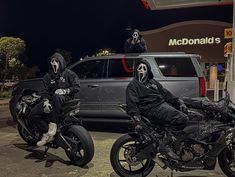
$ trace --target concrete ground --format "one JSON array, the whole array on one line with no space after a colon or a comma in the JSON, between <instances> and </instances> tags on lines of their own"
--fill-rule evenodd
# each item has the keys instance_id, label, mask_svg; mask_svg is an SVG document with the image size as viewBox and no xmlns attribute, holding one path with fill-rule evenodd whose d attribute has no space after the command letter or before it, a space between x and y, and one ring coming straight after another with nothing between
<instances>
[{"instance_id":1,"label":"concrete ground","mask_svg":"<svg viewBox=\"0 0 235 177\"><path fill-rule=\"evenodd\" d=\"M49 149L49 155L46 160L40 160L44 149L42 148L33 149L29 149L24 142L19 136L16 129L16 124L11 121L10 114L7 105L4 106L0 106L0 177L81 177L119 177L113 170L110 163L109 156L110 150L112 145L117 138L123 134L121 133L102 132L105 130L100 127L96 129L88 127L93 138L95 146L95 155L92 161L86 166L82 168L72 165L70 163L64 152L62 148L56 149ZM181 173L174 173L174 176L179 177L221 177L225 176L217 166L215 171L202 171L198 170L189 172ZM148 177L166 177L170 175L170 171L168 170L164 171L159 168L161 167L156 166L152 172ZM123 127L119 128L111 127L114 131L120 131Z\"/></svg>"}]
</instances>

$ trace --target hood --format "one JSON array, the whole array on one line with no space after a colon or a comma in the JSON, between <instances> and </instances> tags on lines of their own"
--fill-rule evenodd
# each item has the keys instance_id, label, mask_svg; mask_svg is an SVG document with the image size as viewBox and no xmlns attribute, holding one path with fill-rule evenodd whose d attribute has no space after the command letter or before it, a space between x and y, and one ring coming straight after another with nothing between
<instances>
[{"instance_id":1,"label":"hood","mask_svg":"<svg viewBox=\"0 0 235 177\"><path fill-rule=\"evenodd\" d=\"M142 35L141 35L139 30L137 29L135 29L131 31L131 38L134 32L137 32L139 34L139 38L142 38Z\"/></svg>"},{"instance_id":2,"label":"hood","mask_svg":"<svg viewBox=\"0 0 235 177\"><path fill-rule=\"evenodd\" d=\"M53 59L51 58L55 58L59 60L60 64L60 70L59 68L60 73L65 70L66 66L66 62L64 58L60 53L56 52L50 57L50 61Z\"/></svg>"},{"instance_id":3,"label":"hood","mask_svg":"<svg viewBox=\"0 0 235 177\"><path fill-rule=\"evenodd\" d=\"M135 70L135 79L136 77L138 81L138 74L137 70L138 66L142 63L146 64L148 69L148 75L147 75L149 80L152 79L153 79L153 74L151 70L151 67L147 60L142 60L136 65Z\"/></svg>"}]
</instances>

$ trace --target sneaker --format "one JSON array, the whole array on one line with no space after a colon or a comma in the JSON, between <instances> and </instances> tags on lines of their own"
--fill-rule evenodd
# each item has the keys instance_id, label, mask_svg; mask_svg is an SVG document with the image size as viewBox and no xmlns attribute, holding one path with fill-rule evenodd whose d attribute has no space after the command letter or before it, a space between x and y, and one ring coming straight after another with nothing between
<instances>
[{"instance_id":1,"label":"sneaker","mask_svg":"<svg viewBox=\"0 0 235 177\"><path fill-rule=\"evenodd\" d=\"M57 124L55 123L50 122L49 124L48 131L48 135L52 137L56 134L57 128Z\"/></svg>"},{"instance_id":2,"label":"sneaker","mask_svg":"<svg viewBox=\"0 0 235 177\"><path fill-rule=\"evenodd\" d=\"M37 146L42 146L49 142L50 136L49 137L48 133L45 134L44 133L41 140L37 142Z\"/></svg>"},{"instance_id":3,"label":"sneaker","mask_svg":"<svg viewBox=\"0 0 235 177\"><path fill-rule=\"evenodd\" d=\"M172 148L171 149L169 145L163 146L164 145L160 145L159 152L164 154L168 157L173 160L180 160L180 157L174 152Z\"/></svg>"}]
</instances>

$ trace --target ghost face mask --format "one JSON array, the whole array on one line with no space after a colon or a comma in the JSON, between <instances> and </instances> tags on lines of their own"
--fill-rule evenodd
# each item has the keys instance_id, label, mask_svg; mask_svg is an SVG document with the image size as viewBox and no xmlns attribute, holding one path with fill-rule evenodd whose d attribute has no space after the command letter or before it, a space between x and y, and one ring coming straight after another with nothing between
<instances>
[{"instance_id":1,"label":"ghost face mask","mask_svg":"<svg viewBox=\"0 0 235 177\"><path fill-rule=\"evenodd\" d=\"M59 71L60 65L60 64L59 60L55 58L52 58L50 63L53 71L56 75Z\"/></svg>"},{"instance_id":2,"label":"ghost face mask","mask_svg":"<svg viewBox=\"0 0 235 177\"><path fill-rule=\"evenodd\" d=\"M137 41L139 38L139 34L136 30L132 35L133 40Z\"/></svg>"},{"instance_id":3,"label":"ghost face mask","mask_svg":"<svg viewBox=\"0 0 235 177\"><path fill-rule=\"evenodd\" d=\"M148 68L146 64L142 63L140 63L137 69L138 79L138 81L144 83L148 78Z\"/></svg>"}]
</instances>

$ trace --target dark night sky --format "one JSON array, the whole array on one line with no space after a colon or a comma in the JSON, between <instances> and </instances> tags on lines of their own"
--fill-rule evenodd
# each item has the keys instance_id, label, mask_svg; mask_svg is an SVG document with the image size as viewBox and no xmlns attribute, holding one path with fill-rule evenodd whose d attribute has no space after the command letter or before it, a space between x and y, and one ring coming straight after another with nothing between
<instances>
[{"instance_id":1,"label":"dark night sky","mask_svg":"<svg viewBox=\"0 0 235 177\"><path fill-rule=\"evenodd\" d=\"M192 20L217 20L232 23L232 5L224 6L202 7L193 8L155 11L145 10L139 0L95 0L91 1L87 0L21 0L0 0L0 36L10 36L19 37L25 40L27 45L26 52L30 62L27 62L31 65L39 65L42 71L46 62L46 58L53 53L56 48L65 49L72 52L73 61L86 55L91 55L99 49L106 47L110 48L117 52L122 52L123 43L130 32L124 30L130 22L133 28L137 28L142 31L160 27L177 22Z\"/></svg>"}]
</instances>

